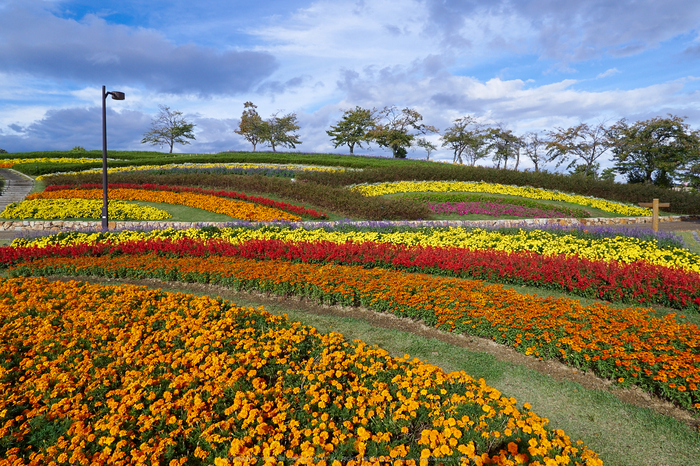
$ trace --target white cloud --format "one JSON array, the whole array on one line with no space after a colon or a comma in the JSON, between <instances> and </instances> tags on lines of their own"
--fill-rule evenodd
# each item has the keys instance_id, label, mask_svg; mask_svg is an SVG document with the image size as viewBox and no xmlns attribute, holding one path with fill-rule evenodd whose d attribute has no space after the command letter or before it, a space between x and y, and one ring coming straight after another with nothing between
<instances>
[{"instance_id":1,"label":"white cloud","mask_svg":"<svg viewBox=\"0 0 700 466\"><path fill-rule=\"evenodd\" d=\"M611 68L599 74L595 77L598 78L604 78L615 75L621 73L621 71L616 68Z\"/></svg>"}]
</instances>

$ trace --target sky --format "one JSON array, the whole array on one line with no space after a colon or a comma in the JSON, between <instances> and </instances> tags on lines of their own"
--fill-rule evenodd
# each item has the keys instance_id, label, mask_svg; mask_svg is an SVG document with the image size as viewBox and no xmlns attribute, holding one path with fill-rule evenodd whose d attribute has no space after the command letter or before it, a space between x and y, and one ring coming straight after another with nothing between
<instances>
[{"instance_id":1,"label":"sky","mask_svg":"<svg viewBox=\"0 0 700 466\"><path fill-rule=\"evenodd\" d=\"M349 153L347 146L334 147L326 132L350 108L411 108L423 115L423 123L445 130L459 117L472 116L485 125L498 125L519 135L570 127L582 123L613 123L624 117L629 123L670 114L685 117L692 129L700 129L700 3L696 0L435 0L266 0L254 2L235 0L119 0L0 0L0 148L13 152L102 148L101 89L125 92L125 101L107 100L108 149L166 151L170 148L140 143L163 105L180 112L194 125L195 140L188 146L176 145L174 152L203 153L252 149L251 145L236 133L245 101L253 102L264 119L276 114L296 113L300 124L298 152ZM388 156L391 152L375 146L354 149L356 153ZM452 160L452 153L444 147L430 155L433 160ZM408 158L426 158L425 150L409 149ZM440 147L438 134L430 140Z\"/></svg>"}]
</instances>

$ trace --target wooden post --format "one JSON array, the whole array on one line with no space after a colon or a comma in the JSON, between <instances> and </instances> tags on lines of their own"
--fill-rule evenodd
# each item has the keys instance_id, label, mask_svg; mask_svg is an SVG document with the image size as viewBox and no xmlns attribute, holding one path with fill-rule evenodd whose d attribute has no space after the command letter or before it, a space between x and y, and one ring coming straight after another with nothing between
<instances>
[{"instance_id":1,"label":"wooden post","mask_svg":"<svg viewBox=\"0 0 700 466\"><path fill-rule=\"evenodd\" d=\"M652 207L652 227L653 231L658 232L659 218L659 207L670 207L670 203L660 203L658 199L653 199L652 203L639 203L638 205L642 207Z\"/></svg>"}]
</instances>

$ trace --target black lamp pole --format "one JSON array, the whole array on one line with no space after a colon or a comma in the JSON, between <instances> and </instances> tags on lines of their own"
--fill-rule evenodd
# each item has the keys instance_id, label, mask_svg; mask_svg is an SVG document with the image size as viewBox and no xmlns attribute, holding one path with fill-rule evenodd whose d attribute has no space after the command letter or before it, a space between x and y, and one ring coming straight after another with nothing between
<instances>
[{"instance_id":1,"label":"black lamp pole","mask_svg":"<svg viewBox=\"0 0 700 466\"><path fill-rule=\"evenodd\" d=\"M106 124L106 101L107 95L111 95L113 100L125 100L125 93L116 91L106 92L105 86L102 86L102 123L103 145L103 196L102 219L102 230L108 230L108 195L107 172L107 147Z\"/></svg>"}]
</instances>

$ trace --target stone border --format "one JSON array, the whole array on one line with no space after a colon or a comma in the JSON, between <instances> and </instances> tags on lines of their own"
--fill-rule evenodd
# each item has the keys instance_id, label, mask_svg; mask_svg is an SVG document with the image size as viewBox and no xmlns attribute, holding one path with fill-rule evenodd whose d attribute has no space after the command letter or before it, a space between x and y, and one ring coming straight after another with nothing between
<instances>
[{"instance_id":1,"label":"stone border","mask_svg":"<svg viewBox=\"0 0 700 466\"><path fill-rule=\"evenodd\" d=\"M391 224L420 227L474 227L489 228L532 227L556 225L567 226L579 226L583 225L600 226L634 225L652 223L652 217L619 217L615 218L590 218L576 219L572 218L485 220L469 221L420 221L401 221L395 222L383 221L379 222L357 221L285 223L266 222L271 225L280 224L305 227L324 226L339 223L350 225L367 225L377 223L385 225ZM17 221L0 221L0 231L27 232L39 232L54 233L62 231L101 231L101 221L67 221L61 220L47 221L19 220ZM208 226L232 226L233 222L183 222L149 221L138 222L134 221L110 221L108 230L146 230L171 228L180 229ZM667 216L659 218L660 222L674 222L700 219L700 216L683 215L685 216ZM251 222L250 225L259 225L263 222Z\"/></svg>"}]
</instances>

